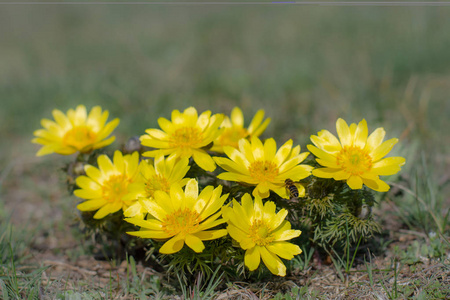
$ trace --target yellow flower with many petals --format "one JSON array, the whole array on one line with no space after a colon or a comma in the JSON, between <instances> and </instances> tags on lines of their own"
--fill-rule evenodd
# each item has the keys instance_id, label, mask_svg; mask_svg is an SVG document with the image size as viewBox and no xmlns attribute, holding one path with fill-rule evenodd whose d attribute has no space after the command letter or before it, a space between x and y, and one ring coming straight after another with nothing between
<instances>
[{"instance_id":1,"label":"yellow flower with many petals","mask_svg":"<svg viewBox=\"0 0 450 300\"><path fill-rule=\"evenodd\" d=\"M215 188L212 186L206 186L199 195L198 182L194 179L190 179L186 185L184 193L179 183L173 184L170 189L170 193L160 191L156 191L154 195L154 201L145 202L145 209L154 217L146 220L137 217L133 218L126 218L125 220L133 224L141 227L141 231L127 232L128 234L144 238L148 238L162 240L169 239L158 251L165 254L171 254L180 251L185 244L196 252L202 252L205 247L202 241L217 239L226 235L227 233L226 229L207 230L226 222L222 219L220 210L229 194L222 195L222 186Z\"/></svg>"},{"instance_id":2,"label":"yellow flower with many petals","mask_svg":"<svg viewBox=\"0 0 450 300\"><path fill-rule=\"evenodd\" d=\"M178 183L181 187L185 186L189 178L184 178L189 169L189 159L185 158L178 159L172 155L166 159L161 155L155 158L154 162L150 163L144 159L139 165L140 173L135 181L129 185L129 192L124 199L129 200L138 200L123 213L127 217L144 216L145 212L144 206L141 202L152 201L156 191L160 190L169 193L171 185Z\"/></svg>"},{"instance_id":3,"label":"yellow flower with many petals","mask_svg":"<svg viewBox=\"0 0 450 300\"><path fill-rule=\"evenodd\" d=\"M138 151L128 155L124 155L119 151L115 151L112 162L105 154L98 157L98 168L91 165L85 165L86 176L81 176L76 179L76 184L81 188L74 191L75 196L88 200L81 203L76 207L81 211L91 211L98 210L93 217L96 219L101 219L107 215L118 211L127 209L134 201L124 200L124 198L128 193L128 187L130 183L134 181L138 173L139 157Z\"/></svg>"},{"instance_id":4,"label":"yellow flower with many petals","mask_svg":"<svg viewBox=\"0 0 450 300\"><path fill-rule=\"evenodd\" d=\"M213 171L216 167L214 161L204 148L210 145L222 131L218 129L223 120L223 114L211 115L211 111L205 111L199 117L194 107L188 107L182 114L177 110L172 111L172 121L162 118L158 118L158 123L162 130L158 129L146 129L147 135L141 136L142 145L154 148L161 149L143 153L144 156L155 157L160 151L165 155L173 154L177 157L184 158L188 158L193 157L194 161L203 169L207 171Z\"/></svg>"},{"instance_id":5,"label":"yellow flower with many petals","mask_svg":"<svg viewBox=\"0 0 450 300\"><path fill-rule=\"evenodd\" d=\"M276 214L276 205L271 201L266 201L264 206L260 197L255 197L254 203L249 194L245 194L241 199L242 205L233 199L233 206L223 208L223 216L227 221L228 225L227 230L231 237L239 243L241 248L246 250L244 260L247 267L252 271L259 266L261 258L270 271L274 274L280 276L285 276L287 269L279 257L289 260L302 252L299 246L293 244L286 241L299 236L302 232L299 230L292 230L291 225L285 218L288 212L283 208Z\"/></svg>"},{"instance_id":6,"label":"yellow flower with many petals","mask_svg":"<svg viewBox=\"0 0 450 300\"><path fill-rule=\"evenodd\" d=\"M227 171L218 175L219 178L224 180L242 182L256 186L252 194L263 198L267 198L272 190L283 198L290 199L289 193L285 186L286 179L290 179L295 182L307 177L311 174L312 166L299 164L310 154L308 152L300 154L300 146L292 147L292 140L287 141L277 152L276 142L273 138L267 139L264 144L256 137L252 137L251 141L244 139L239 140L239 149L228 146L224 147L225 152L229 158L214 157L217 164ZM303 186L298 185L299 191L299 196L304 196L305 190Z\"/></svg>"},{"instance_id":7,"label":"yellow flower with many petals","mask_svg":"<svg viewBox=\"0 0 450 300\"><path fill-rule=\"evenodd\" d=\"M339 140L327 130L320 131L317 136L312 135L311 140L315 146L311 145L306 146L317 157L316 161L326 168L318 168L313 171L313 175L322 178L332 178L336 180L345 180L351 189L361 189L364 184L371 189L382 192L388 191L390 187L383 181L379 179L379 175L392 175L398 172L405 163L404 157L392 157L384 158L398 141L397 137L383 142L385 132L383 128L378 128L368 136L367 122L363 119L359 124L353 123L349 126L343 119L339 118L336 124L337 132Z\"/></svg>"},{"instance_id":8,"label":"yellow flower with many petals","mask_svg":"<svg viewBox=\"0 0 450 300\"><path fill-rule=\"evenodd\" d=\"M114 136L107 138L119 124L119 119L117 118L106 124L109 115L108 111L104 111L98 106L93 107L88 116L85 105L80 105L74 110L69 108L67 115L56 109L52 112L55 122L48 119L42 119L41 124L45 129L36 130L33 134L37 137L31 141L44 146L37 152L37 156L40 156L52 153L56 153L65 155L69 155L77 152L88 153L93 150L101 148L110 144L115 140Z\"/></svg>"},{"instance_id":9,"label":"yellow flower with many petals","mask_svg":"<svg viewBox=\"0 0 450 300\"><path fill-rule=\"evenodd\" d=\"M249 139L253 136L259 137L264 131L272 119L268 118L263 122L264 116L264 110L260 110L256 113L251 122L248 128L244 128L244 119L242 111L236 106L231 113L231 120L227 115L224 119L221 125L221 128L225 128L221 135L214 141L214 144L210 151L213 151L223 153L223 146L231 146L238 149L238 143L241 138L245 138Z\"/></svg>"}]
</instances>

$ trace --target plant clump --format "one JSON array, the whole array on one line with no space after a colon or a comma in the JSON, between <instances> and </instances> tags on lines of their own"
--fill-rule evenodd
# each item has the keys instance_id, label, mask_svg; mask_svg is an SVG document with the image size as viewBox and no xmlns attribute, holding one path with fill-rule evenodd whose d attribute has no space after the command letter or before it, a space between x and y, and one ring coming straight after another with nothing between
<instances>
[{"instance_id":1,"label":"plant clump","mask_svg":"<svg viewBox=\"0 0 450 300\"><path fill-rule=\"evenodd\" d=\"M369 135L366 120L348 125L343 119L338 119L336 125L338 138L326 129L311 137L312 144L306 147L310 152L301 152L301 147L291 140L283 141L279 148L274 138L260 139L271 119L264 119L264 110L257 111L249 126L245 128L242 110L234 108L230 117L208 111L199 114L193 106L182 111L174 110L170 119L158 118L159 129L149 127L140 138L134 137L112 155L104 147L112 143L115 137L108 137L119 123L118 118L106 124L108 113L95 106L88 115L84 106L80 105L76 110L69 110L66 115L57 109L53 111L54 121L42 119L44 129L36 130L33 142L44 146L38 151L37 156L54 153L66 155L77 153L76 159L65 168L69 178L68 187L80 201L77 207L86 233L105 243L111 243L120 257L141 251L146 252L145 258L186 279L201 274L212 276L219 266L231 278L269 272L278 276L285 276L289 270L285 265L303 250L306 242L329 253L336 253L371 237L382 229L371 213L375 202L374 192L386 192L390 186L379 177L397 173L405 163L404 157L385 157L399 140L395 138L383 142L385 131L380 127Z\"/></svg>"}]
</instances>

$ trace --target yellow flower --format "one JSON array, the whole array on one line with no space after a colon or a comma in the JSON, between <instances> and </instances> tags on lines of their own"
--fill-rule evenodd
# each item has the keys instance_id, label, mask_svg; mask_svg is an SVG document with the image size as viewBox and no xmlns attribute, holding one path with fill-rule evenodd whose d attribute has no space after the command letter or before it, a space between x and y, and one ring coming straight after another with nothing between
<instances>
[{"instance_id":1,"label":"yellow flower","mask_svg":"<svg viewBox=\"0 0 450 300\"><path fill-rule=\"evenodd\" d=\"M196 252L202 252L205 247L202 241L209 240L213 240L225 236L227 233L226 229L212 230L208 230L225 222L222 218L218 219L221 215L221 211L217 212L223 206L224 202L227 198L228 194L221 196L222 190L222 186L215 188L212 186L207 186L199 193L197 180L191 178L186 185L184 193L179 183L173 184L170 188L170 194L163 191L156 191L154 195L154 201L145 202L145 209L154 217L150 219L144 220L140 218L128 218L124 220L141 227L141 231L128 232L128 234L144 238L148 238L161 240L170 239L158 250L162 253L167 254L175 253L181 250L185 243Z\"/></svg>"},{"instance_id":2,"label":"yellow flower","mask_svg":"<svg viewBox=\"0 0 450 300\"><path fill-rule=\"evenodd\" d=\"M260 110L256 113L251 122L248 128L244 128L244 119L242 111L236 106L231 113L231 120L227 115L224 119L221 125L221 128L226 128L223 132L214 142L214 144L210 151L213 151L223 153L223 146L231 146L238 149L238 142L241 138L245 138L249 139L253 136L259 137L264 131L272 119L268 118L262 122L264 118L264 110Z\"/></svg>"},{"instance_id":3,"label":"yellow flower","mask_svg":"<svg viewBox=\"0 0 450 300\"><path fill-rule=\"evenodd\" d=\"M37 152L37 156L40 156L52 153L56 153L65 155L69 155L79 151L83 153L88 153L93 150L104 147L110 144L115 140L114 136L107 138L119 124L119 119L117 118L110 122L105 124L108 118L109 112L105 110L102 114L102 109L98 106L93 107L88 116L85 105L79 105L75 110L69 109L66 116L61 110L54 109L52 112L55 122L48 119L42 119L41 124L45 129L36 130L33 134L37 137L31 141L44 146Z\"/></svg>"},{"instance_id":4,"label":"yellow flower","mask_svg":"<svg viewBox=\"0 0 450 300\"><path fill-rule=\"evenodd\" d=\"M383 181L379 179L379 175L392 175L398 172L405 163L404 157L394 157L384 158L399 140L395 138L383 142L385 132L383 128L378 128L368 136L367 122L363 119L359 124L353 123L349 127L343 119L339 118L336 124L339 140L327 130L320 131L317 136L312 135L311 140L315 146L311 145L306 146L317 157L316 161L326 168L318 168L313 171L313 175L322 178L333 178L336 180L345 180L351 189L361 189L364 184L371 189L382 192L388 191L390 187Z\"/></svg>"},{"instance_id":5,"label":"yellow flower","mask_svg":"<svg viewBox=\"0 0 450 300\"><path fill-rule=\"evenodd\" d=\"M185 186L189 179L184 177L189 169L189 159L185 158L178 159L172 155L166 159L161 155L155 158L154 163L150 163L144 160L139 164L140 172L136 180L129 185L129 193L125 196L124 200L132 200L139 199L135 203L128 208L123 214L127 217L143 217L145 213L143 202L152 201L154 196L155 192L159 190L168 193L170 192L170 186L177 182L181 187Z\"/></svg>"},{"instance_id":6,"label":"yellow flower","mask_svg":"<svg viewBox=\"0 0 450 300\"><path fill-rule=\"evenodd\" d=\"M76 207L81 211L91 211L98 210L93 217L96 219L100 219L111 213L128 208L133 201L128 200L124 200L124 196L128 194L128 186L136 177L138 173L139 155L137 151L132 154L123 156L120 151L115 151L113 159L113 163L105 154L98 157L98 168L91 165L85 165L86 176L81 176L76 179L76 183L81 188L74 191L75 196L88 200L81 203Z\"/></svg>"},{"instance_id":7,"label":"yellow flower","mask_svg":"<svg viewBox=\"0 0 450 300\"><path fill-rule=\"evenodd\" d=\"M147 135L141 136L142 145L154 148L161 149L143 153L144 156L155 157L161 150L164 155L174 154L176 157L185 158L193 157L194 161L203 169L207 171L213 171L217 167L210 155L203 149L213 142L221 132L219 126L223 119L223 114L218 114L211 116L211 111L205 111L199 117L194 107L188 107L182 114L177 110L172 111L172 121L162 118L158 118L158 123L162 130L156 129L146 129Z\"/></svg>"},{"instance_id":8,"label":"yellow flower","mask_svg":"<svg viewBox=\"0 0 450 300\"><path fill-rule=\"evenodd\" d=\"M242 138L239 142L239 149L228 146L223 147L225 152L229 158L214 157L217 164L227 171L218 175L219 178L224 180L242 182L256 186L252 194L256 197L267 198L272 190L283 198L290 198L289 192L284 185L287 178L296 181L308 177L313 167L299 164L308 156L308 152L300 154L300 146L292 147L292 140L287 141L277 152L276 142L273 138L267 139L264 144L256 137L252 137L250 141ZM304 196L305 192L304 186L298 185L299 191L299 196Z\"/></svg>"},{"instance_id":9,"label":"yellow flower","mask_svg":"<svg viewBox=\"0 0 450 300\"><path fill-rule=\"evenodd\" d=\"M285 276L287 269L279 257L289 260L302 252L299 246L293 244L286 241L299 236L302 232L299 230L292 230L291 225L285 218L288 212L283 208L276 214L276 206L273 201L268 201L263 205L261 198L257 196L253 202L249 194L245 194L241 199L242 205L233 199L233 206L223 208L223 216L227 221L228 225L227 230L231 237L239 243L241 248L246 250L244 260L247 267L252 271L259 266L261 258L270 271L274 274L280 276Z\"/></svg>"}]
</instances>

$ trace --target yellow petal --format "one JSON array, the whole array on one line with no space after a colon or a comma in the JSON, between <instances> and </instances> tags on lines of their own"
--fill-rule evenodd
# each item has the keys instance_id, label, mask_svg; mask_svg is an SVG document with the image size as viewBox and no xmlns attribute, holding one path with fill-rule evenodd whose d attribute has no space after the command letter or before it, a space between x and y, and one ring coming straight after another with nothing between
<instances>
[{"instance_id":1,"label":"yellow petal","mask_svg":"<svg viewBox=\"0 0 450 300\"><path fill-rule=\"evenodd\" d=\"M379 146L375 149L373 150L371 154L373 162L375 162L379 160L389 153L393 147L398 141L398 139L397 138L393 138L384 142Z\"/></svg>"},{"instance_id":2,"label":"yellow petal","mask_svg":"<svg viewBox=\"0 0 450 300\"><path fill-rule=\"evenodd\" d=\"M381 160L375 163L370 171L379 175L392 175L397 173L405 163L405 158L401 157L390 157Z\"/></svg>"},{"instance_id":3,"label":"yellow petal","mask_svg":"<svg viewBox=\"0 0 450 300\"><path fill-rule=\"evenodd\" d=\"M115 136L113 136L100 142L96 143L94 145L90 145L87 147L92 147L92 149L98 149L102 148L111 144L115 141Z\"/></svg>"},{"instance_id":4,"label":"yellow petal","mask_svg":"<svg viewBox=\"0 0 450 300\"><path fill-rule=\"evenodd\" d=\"M385 131L382 127L378 128L373 132L370 135L367 140L365 148L369 153L371 152L379 146L380 146L385 136Z\"/></svg>"},{"instance_id":5,"label":"yellow petal","mask_svg":"<svg viewBox=\"0 0 450 300\"><path fill-rule=\"evenodd\" d=\"M156 231L160 231L162 230L162 226L161 222L155 219L153 219L145 220L139 217L134 217L132 218L125 218L124 220L134 225L144 228L148 230Z\"/></svg>"},{"instance_id":6,"label":"yellow petal","mask_svg":"<svg viewBox=\"0 0 450 300\"><path fill-rule=\"evenodd\" d=\"M270 194L270 192L266 184L260 184L255 187L252 193L253 196L255 197L259 197L263 199L266 198L268 198Z\"/></svg>"},{"instance_id":7,"label":"yellow petal","mask_svg":"<svg viewBox=\"0 0 450 300\"><path fill-rule=\"evenodd\" d=\"M264 155L263 159L267 161L273 161L274 158L276 153L276 143L274 139L272 138L268 139L267 139L264 144Z\"/></svg>"},{"instance_id":8,"label":"yellow petal","mask_svg":"<svg viewBox=\"0 0 450 300\"><path fill-rule=\"evenodd\" d=\"M278 228L284 221L288 213L289 212L285 209L281 209L276 215L274 211L273 215L269 218L268 216L267 220L270 225L271 228Z\"/></svg>"},{"instance_id":9,"label":"yellow petal","mask_svg":"<svg viewBox=\"0 0 450 300\"><path fill-rule=\"evenodd\" d=\"M186 245L188 246L196 252L199 253L203 251L205 247L201 239L194 235L188 234L187 233L185 240Z\"/></svg>"},{"instance_id":10,"label":"yellow petal","mask_svg":"<svg viewBox=\"0 0 450 300\"><path fill-rule=\"evenodd\" d=\"M78 176L76 180L76 184L82 189L86 190L98 196L96 196L90 197L93 198L101 197L102 193L102 189L100 185L97 182L86 176Z\"/></svg>"},{"instance_id":11,"label":"yellow petal","mask_svg":"<svg viewBox=\"0 0 450 300\"><path fill-rule=\"evenodd\" d=\"M212 240L217 239L223 237L227 235L227 230L223 229L219 229L221 230L217 230L203 231L192 234L194 235L200 239L203 240Z\"/></svg>"},{"instance_id":12,"label":"yellow petal","mask_svg":"<svg viewBox=\"0 0 450 300\"><path fill-rule=\"evenodd\" d=\"M116 170L113 164L107 155L100 155L97 160L99 168L103 174L105 174L108 178L111 173L115 173L116 171Z\"/></svg>"},{"instance_id":13,"label":"yellow petal","mask_svg":"<svg viewBox=\"0 0 450 300\"><path fill-rule=\"evenodd\" d=\"M248 249L245 253L244 261L246 266L248 267L250 271L257 269L260 263L260 256L259 247L253 247L255 248Z\"/></svg>"},{"instance_id":14,"label":"yellow petal","mask_svg":"<svg viewBox=\"0 0 450 300\"><path fill-rule=\"evenodd\" d=\"M258 110L254 117L253 118L248 128L248 132L251 134L258 128L264 118L264 114L265 114L264 110ZM256 134L253 135L257 136Z\"/></svg>"},{"instance_id":15,"label":"yellow petal","mask_svg":"<svg viewBox=\"0 0 450 300\"><path fill-rule=\"evenodd\" d=\"M184 239L182 236L178 235L177 235L166 242L159 250L160 253L166 254L170 254L175 253L181 250L184 245Z\"/></svg>"},{"instance_id":16,"label":"yellow petal","mask_svg":"<svg viewBox=\"0 0 450 300\"><path fill-rule=\"evenodd\" d=\"M285 230L284 229L282 230L276 231L274 234L274 240L277 241L284 241L289 240L296 237L300 236L301 232L300 230L291 230L293 229ZM287 222L286 220L287 224L290 224Z\"/></svg>"},{"instance_id":17,"label":"yellow petal","mask_svg":"<svg viewBox=\"0 0 450 300\"><path fill-rule=\"evenodd\" d=\"M168 139L168 134L161 130L157 129L147 129L145 132L149 135L147 136L151 139L144 139L145 136L141 136L141 140L142 144L147 146L152 147L152 143L156 140L163 140L163 141Z\"/></svg>"},{"instance_id":18,"label":"yellow petal","mask_svg":"<svg viewBox=\"0 0 450 300\"><path fill-rule=\"evenodd\" d=\"M377 180L363 179L364 184L368 187L376 191L383 192L387 192L390 188L390 186L383 181L379 179Z\"/></svg>"},{"instance_id":19,"label":"yellow petal","mask_svg":"<svg viewBox=\"0 0 450 300\"><path fill-rule=\"evenodd\" d=\"M288 242L276 242L266 246L268 250L276 255L280 256L282 258L290 260L291 259L296 255L300 254L302 251L299 246Z\"/></svg>"},{"instance_id":20,"label":"yellow petal","mask_svg":"<svg viewBox=\"0 0 450 300\"><path fill-rule=\"evenodd\" d=\"M352 136L349 128L346 122L341 118L339 118L336 123L336 127L337 131L342 147L349 146L351 146L352 140Z\"/></svg>"},{"instance_id":21,"label":"yellow petal","mask_svg":"<svg viewBox=\"0 0 450 300\"><path fill-rule=\"evenodd\" d=\"M142 206L138 201L134 201L136 202L134 203L127 208L124 212L124 216L127 217L134 217L143 218L142 210Z\"/></svg>"},{"instance_id":22,"label":"yellow petal","mask_svg":"<svg viewBox=\"0 0 450 300\"><path fill-rule=\"evenodd\" d=\"M96 212L93 217L95 219L100 219L108 215L116 212L122 209L122 203L120 202L115 202L113 203L107 203Z\"/></svg>"},{"instance_id":23,"label":"yellow petal","mask_svg":"<svg viewBox=\"0 0 450 300\"><path fill-rule=\"evenodd\" d=\"M78 209L81 211L91 211L99 209L101 207L107 203L107 201L102 198L97 198L99 199L94 199L83 202L77 205L77 209Z\"/></svg>"},{"instance_id":24,"label":"yellow petal","mask_svg":"<svg viewBox=\"0 0 450 300\"><path fill-rule=\"evenodd\" d=\"M341 169L329 168L317 168L312 171L312 174L317 177L322 178L333 178L333 177L336 173L341 171Z\"/></svg>"},{"instance_id":25,"label":"yellow petal","mask_svg":"<svg viewBox=\"0 0 450 300\"><path fill-rule=\"evenodd\" d=\"M249 134L252 136L259 136L264 132L271 121L271 118L268 118L255 130L254 131L252 127L251 129L251 123L250 126L248 129Z\"/></svg>"},{"instance_id":26,"label":"yellow petal","mask_svg":"<svg viewBox=\"0 0 450 300\"><path fill-rule=\"evenodd\" d=\"M69 120L64 113L59 110L55 109L52 113L55 120L59 126L63 128L63 130L68 131L72 126Z\"/></svg>"},{"instance_id":27,"label":"yellow petal","mask_svg":"<svg viewBox=\"0 0 450 300\"><path fill-rule=\"evenodd\" d=\"M85 199L91 199L100 198L102 197L102 193L101 190L96 191L92 190L84 189L78 189L74 191L74 195L80 198Z\"/></svg>"},{"instance_id":28,"label":"yellow petal","mask_svg":"<svg viewBox=\"0 0 450 300\"><path fill-rule=\"evenodd\" d=\"M236 107L234 107L231 113L231 118L232 124L241 128L243 127L244 123L244 117L242 112L240 108Z\"/></svg>"},{"instance_id":29,"label":"yellow petal","mask_svg":"<svg viewBox=\"0 0 450 300\"><path fill-rule=\"evenodd\" d=\"M164 231L144 230L139 230L141 231L127 232L127 234L143 238L156 239L166 239L171 237L171 235L169 235L165 232Z\"/></svg>"},{"instance_id":30,"label":"yellow petal","mask_svg":"<svg viewBox=\"0 0 450 300\"><path fill-rule=\"evenodd\" d=\"M197 126L203 130L207 128L209 123L210 123L211 119L210 118L211 112L209 111L202 113L198 118L196 122L196 126Z\"/></svg>"},{"instance_id":31,"label":"yellow petal","mask_svg":"<svg viewBox=\"0 0 450 300\"><path fill-rule=\"evenodd\" d=\"M185 189L186 201L190 201L194 202L198 197L199 190L197 181L194 179L190 179L187 183Z\"/></svg>"},{"instance_id":32,"label":"yellow petal","mask_svg":"<svg viewBox=\"0 0 450 300\"><path fill-rule=\"evenodd\" d=\"M276 153L273 162L276 166L279 166L287 160L291 152L293 143L292 140L288 140L287 142L280 147Z\"/></svg>"},{"instance_id":33,"label":"yellow petal","mask_svg":"<svg viewBox=\"0 0 450 300\"><path fill-rule=\"evenodd\" d=\"M232 237L239 242L246 237L248 233L245 231L248 231L249 225L245 221L247 220L243 220L235 213L230 213L228 216L228 225L229 223L228 230L229 232Z\"/></svg>"},{"instance_id":34,"label":"yellow petal","mask_svg":"<svg viewBox=\"0 0 450 300\"><path fill-rule=\"evenodd\" d=\"M168 212L171 212L170 208L171 203L167 204L169 205L168 211L164 210L156 201L158 200L155 198L155 201L148 201L144 203L143 202L145 208L151 215L159 220L164 220ZM154 196L156 197L158 193L167 194L161 191L157 191ZM161 203L166 203L163 201L161 201Z\"/></svg>"},{"instance_id":35,"label":"yellow petal","mask_svg":"<svg viewBox=\"0 0 450 300\"><path fill-rule=\"evenodd\" d=\"M360 176L352 175L347 179L347 182L348 186L352 189L361 189L363 184L363 181L361 177Z\"/></svg>"},{"instance_id":36,"label":"yellow petal","mask_svg":"<svg viewBox=\"0 0 450 300\"><path fill-rule=\"evenodd\" d=\"M323 160L329 161L331 163L336 163L337 159L336 156L333 155L328 153L323 150L316 147L312 145L307 145L307 149L311 152L317 157Z\"/></svg>"},{"instance_id":37,"label":"yellow petal","mask_svg":"<svg viewBox=\"0 0 450 300\"><path fill-rule=\"evenodd\" d=\"M160 117L157 121L161 129L166 133L170 135L171 134L174 132L174 127L172 123L168 120L166 118ZM163 135L160 136L163 137Z\"/></svg>"},{"instance_id":38,"label":"yellow petal","mask_svg":"<svg viewBox=\"0 0 450 300\"><path fill-rule=\"evenodd\" d=\"M261 141L258 137L252 137L251 140L251 147L253 156L256 161L260 160L264 161L264 146ZM276 143L275 142L272 138L273 142L273 143L270 144Z\"/></svg>"},{"instance_id":39,"label":"yellow petal","mask_svg":"<svg viewBox=\"0 0 450 300\"><path fill-rule=\"evenodd\" d=\"M319 148L323 149L325 151L332 153L339 152L342 148L342 146L338 139L332 134L327 130L321 130L318 134L318 139L316 139L317 145L313 139L313 136L311 136L311 139L315 145Z\"/></svg>"},{"instance_id":40,"label":"yellow petal","mask_svg":"<svg viewBox=\"0 0 450 300\"><path fill-rule=\"evenodd\" d=\"M358 125L356 129L354 143L355 146L361 148L362 150L365 146L367 140L368 132L367 123L365 119L363 119Z\"/></svg>"},{"instance_id":41,"label":"yellow petal","mask_svg":"<svg viewBox=\"0 0 450 300\"><path fill-rule=\"evenodd\" d=\"M351 175L351 173L349 173L343 170L340 171L335 173L334 172L333 179L338 181L341 180L347 180Z\"/></svg>"},{"instance_id":42,"label":"yellow petal","mask_svg":"<svg viewBox=\"0 0 450 300\"><path fill-rule=\"evenodd\" d=\"M125 173L125 167L124 158L122 154L119 150L117 150L114 152L113 163L114 165L119 172L124 173Z\"/></svg>"},{"instance_id":43,"label":"yellow petal","mask_svg":"<svg viewBox=\"0 0 450 300\"><path fill-rule=\"evenodd\" d=\"M270 252L264 247L260 247L260 251L261 257L264 263L271 272L276 275L281 276L285 276L286 274L286 268L280 258L271 252Z\"/></svg>"},{"instance_id":44,"label":"yellow petal","mask_svg":"<svg viewBox=\"0 0 450 300\"><path fill-rule=\"evenodd\" d=\"M306 165L298 165L288 171L281 174L279 175L282 176L284 178L289 178L295 181L297 181L307 177L310 175L313 168L312 166Z\"/></svg>"},{"instance_id":45,"label":"yellow petal","mask_svg":"<svg viewBox=\"0 0 450 300\"><path fill-rule=\"evenodd\" d=\"M204 150L194 149L193 154L193 158L196 164L204 170L207 171L211 172L215 170L216 169L216 165L214 161L209 154L207 154Z\"/></svg>"}]
</instances>

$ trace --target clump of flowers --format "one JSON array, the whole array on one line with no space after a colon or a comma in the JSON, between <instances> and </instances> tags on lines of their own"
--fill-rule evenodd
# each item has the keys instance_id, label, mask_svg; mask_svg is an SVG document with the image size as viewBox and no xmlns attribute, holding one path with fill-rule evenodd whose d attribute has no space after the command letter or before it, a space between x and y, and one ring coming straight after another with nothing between
<instances>
[{"instance_id":1,"label":"clump of flowers","mask_svg":"<svg viewBox=\"0 0 450 300\"><path fill-rule=\"evenodd\" d=\"M115 140L114 136L107 138L119 124L119 119L117 118L110 122L106 123L109 115L109 111L104 111L98 106L94 106L88 116L85 105L79 105L75 110L69 109L66 115L59 110L54 109L52 113L55 121L47 119L42 119L41 124L44 129L35 130L34 134L36 137L31 141L44 146L37 152L37 156L48 155L46 154L56 153L64 155L69 155L77 152L88 153L96 149L102 148L110 144Z\"/></svg>"},{"instance_id":2,"label":"clump of flowers","mask_svg":"<svg viewBox=\"0 0 450 300\"><path fill-rule=\"evenodd\" d=\"M146 135L141 136L141 141L142 145L158 149L159 150L146 151L143 155L149 157L154 157L160 153L164 155L174 155L175 157L186 158L192 157L199 167L207 171L214 171L216 167L214 161L204 148L209 146L221 133L219 127L223 120L223 114L211 115L211 111L206 111L198 116L197 110L193 107L189 107L182 113L177 110L172 111L172 120L170 121L162 117L158 119L158 123L161 129L146 129Z\"/></svg>"},{"instance_id":3,"label":"clump of flowers","mask_svg":"<svg viewBox=\"0 0 450 300\"><path fill-rule=\"evenodd\" d=\"M118 251L133 253L138 247L147 251L147 257L170 270L185 274L210 272L216 266L221 266L237 278L249 271L263 270L261 261L272 274L285 277L290 260L301 253L300 240L311 241L311 246L331 250L336 253L352 244L369 238L381 228L370 212L375 203L373 191L384 192L389 191L389 185L378 177L397 173L405 163L404 157L385 157L399 140L394 138L383 142L385 135L384 128L379 128L369 135L366 120L349 125L339 118L336 125L338 138L325 129L310 137L313 145L306 145L316 160L291 140L284 141L279 149L274 138L259 139L271 120L264 118L264 110L259 110L246 129L242 111L238 108L233 109L230 117L205 111L199 115L193 106L182 111L174 110L170 120L162 117L158 119L159 129L149 128L142 137L132 139L132 144L121 148L135 150L123 152L116 150L112 156L103 148L113 142L114 137L108 137L119 123L118 118L106 124L108 113L96 105L87 116L85 106L81 105L65 114L57 110L52 111L55 121L42 119L44 129L36 130L33 142L43 145L36 155L55 153L67 155L78 153L75 162L65 169L76 178L74 195L81 199L76 208L82 212L82 221L86 227L96 229L95 233L120 240Z\"/></svg>"},{"instance_id":4,"label":"clump of flowers","mask_svg":"<svg viewBox=\"0 0 450 300\"><path fill-rule=\"evenodd\" d=\"M285 220L288 213L286 209L282 209L276 214L276 206L274 202L268 201L263 204L261 198L256 195L254 203L249 194L245 194L241 199L242 205L234 199L231 207L225 207L223 214L228 223L227 230L231 237L238 242L241 248L245 250L245 265L252 271L258 268L261 259L271 272L276 275L285 276L287 269L279 257L289 260L302 252L299 246L285 241L300 236L301 230L292 230L289 222Z\"/></svg>"},{"instance_id":5,"label":"clump of flowers","mask_svg":"<svg viewBox=\"0 0 450 300\"><path fill-rule=\"evenodd\" d=\"M161 191L155 191L154 200L145 203L145 207L147 211L153 217L143 221L141 218L127 218L126 221L141 227L141 231L127 232L129 234L144 238L163 239L168 239L159 250L160 253L171 254L180 251L185 244L196 252L202 252L205 248L203 241L221 238L227 234L226 229L208 230L226 222L222 219L220 210L229 194L222 195L222 186L215 188L208 186L203 189L199 195L198 183L194 178L188 181L184 192L179 184L172 185L169 193Z\"/></svg>"},{"instance_id":6,"label":"clump of flowers","mask_svg":"<svg viewBox=\"0 0 450 300\"><path fill-rule=\"evenodd\" d=\"M86 165L85 168L86 175L79 176L76 180L76 184L81 188L74 191L75 196L88 200L78 204L77 208L81 211L97 211L93 217L95 219L99 219L103 218L107 215L121 210L125 210L137 199L128 200L124 198L128 193L129 185L136 179L138 172L139 157L137 151L130 155L123 155L119 150L115 151L113 161L111 161L107 155L100 155L98 158L98 168L91 165Z\"/></svg>"},{"instance_id":7,"label":"clump of flowers","mask_svg":"<svg viewBox=\"0 0 450 300\"><path fill-rule=\"evenodd\" d=\"M184 178L189 169L189 160L186 158L177 158L173 155L167 158L161 155L155 158L153 163L143 159L140 164L140 171L135 181L130 184L128 194L123 198L126 200L138 200L125 211L125 217L139 217L143 218L146 213L144 207L146 202L154 200L155 191L162 191L168 193L172 185L178 183L181 187L185 186L189 178Z\"/></svg>"},{"instance_id":8,"label":"clump of flowers","mask_svg":"<svg viewBox=\"0 0 450 300\"><path fill-rule=\"evenodd\" d=\"M253 137L250 142L244 138L239 141L239 149L231 147L224 147L225 152L229 158L214 157L218 165L228 172L221 173L217 177L224 180L242 182L256 186L252 194L264 198L270 197L270 189L283 198L289 199L289 194L285 187L286 178L296 181L306 178L311 174L312 166L299 164L308 156L309 152L300 154L300 146L296 146L292 148L293 144L292 139L288 141L277 150L276 144L275 140L271 138L266 140L264 145L258 137ZM304 187L300 192L304 197Z\"/></svg>"},{"instance_id":9,"label":"clump of flowers","mask_svg":"<svg viewBox=\"0 0 450 300\"><path fill-rule=\"evenodd\" d=\"M379 175L392 175L397 173L405 163L404 157L394 157L384 158L399 140L395 138L383 142L385 132L383 128L378 128L368 136L368 131L367 122L363 119L359 124L351 123L350 128L343 119L338 119L336 125L339 140L327 130L320 131L317 136L312 135L311 140L315 146L311 145L306 146L317 157L316 161L325 168L318 168L313 171L314 176L322 178L332 178L336 180L345 180L348 185L351 189L361 189L363 184L372 189L381 192L385 192L389 190L389 186L383 181L379 179Z\"/></svg>"},{"instance_id":10,"label":"clump of flowers","mask_svg":"<svg viewBox=\"0 0 450 300\"><path fill-rule=\"evenodd\" d=\"M270 117L264 120L265 110L259 110L255 115L249 125L248 128L244 128L244 117L240 107L236 107L232 110L230 118L226 115L220 127L224 129L222 133L217 137L211 149L213 151L224 153L223 147L228 146L238 148L239 140L243 138L250 139L253 137L259 137L265 130L271 121Z\"/></svg>"}]
</instances>

